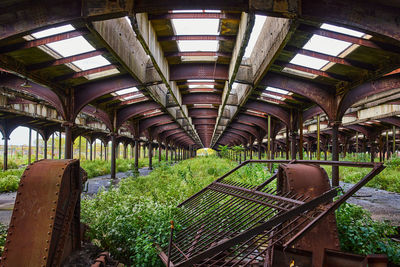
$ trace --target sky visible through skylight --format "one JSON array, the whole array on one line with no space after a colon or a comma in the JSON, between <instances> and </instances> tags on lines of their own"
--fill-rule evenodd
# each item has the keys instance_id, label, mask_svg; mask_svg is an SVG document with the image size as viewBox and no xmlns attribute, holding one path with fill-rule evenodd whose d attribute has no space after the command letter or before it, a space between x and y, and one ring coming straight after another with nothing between
<instances>
[{"instance_id":1,"label":"sky visible through skylight","mask_svg":"<svg viewBox=\"0 0 400 267\"><path fill-rule=\"evenodd\" d=\"M352 46L352 43L323 36L314 34L309 40L303 47L304 49L336 57L341 55L341 54ZM300 54L296 54L290 62L290 63L313 69L320 70L329 63L329 61L316 58ZM323 29L359 38L363 37L366 34L360 32L342 27L336 26L325 23L320 26L321 29ZM308 78L316 78L317 75L285 67L282 71L293 74Z\"/></svg>"},{"instance_id":2,"label":"sky visible through skylight","mask_svg":"<svg viewBox=\"0 0 400 267\"><path fill-rule=\"evenodd\" d=\"M48 47L55 51L63 57L67 57L87 52L94 51L95 49L84 37L80 36L72 38L63 40L47 44Z\"/></svg>"},{"instance_id":3,"label":"sky visible through skylight","mask_svg":"<svg viewBox=\"0 0 400 267\"><path fill-rule=\"evenodd\" d=\"M175 30L176 35L219 35L219 19L172 19L171 21ZM192 41L187 40L183 41L177 41L180 52L202 51L213 52L218 51L218 41L214 40L200 40ZM198 12L197 10L192 12Z\"/></svg>"}]
</instances>

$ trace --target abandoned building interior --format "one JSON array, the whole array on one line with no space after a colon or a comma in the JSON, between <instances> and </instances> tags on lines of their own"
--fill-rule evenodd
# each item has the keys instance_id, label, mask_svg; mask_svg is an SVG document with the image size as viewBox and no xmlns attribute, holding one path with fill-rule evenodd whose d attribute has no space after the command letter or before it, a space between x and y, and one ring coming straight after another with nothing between
<instances>
[{"instance_id":1,"label":"abandoned building interior","mask_svg":"<svg viewBox=\"0 0 400 267\"><path fill-rule=\"evenodd\" d=\"M387 266L387 258L348 255L340 251L333 212L367 182L384 169L383 162L397 155L400 142L400 7L399 1L289 0L194 0L190 1L118 0L64 0L42 1L8 0L0 2L0 129L4 142L3 169L8 169L8 139L17 127L24 126L36 131L44 141L44 158L48 158L47 143L52 136L52 151L58 146L57 163L40 161L28 166L17 192L34 192L39 186L43 195L36 205L46 205L45 188L57 188L62 184L58 202L64 199L68 204L57 230L53 230L49 245L44 253L35 252L47 266L58 266L74 249L79 249L80 236L79 208L83 174L79 170L78 156L72 145L85 136L91 146L100 140L101 159L110 160L110 178L116 179L118 148L122 145L124 159L130 156L134 170L138 171L141 146L148 154L150 171L157 153L160 162L162 152L166 161L196 158L197 149L242 146L239 169L249 164L280 164L272 179L276 179L277 191L265 186L273 180L252 187L228 181L225 175L180 204L180 220L188 223L189 227L171 235L168 246L159 248L161 261L167 266L365 266ZM336 199L340 166L371 168L370 172L348 192ZM12 251L19 250L18 241L11 240L1 260L7 266L25 263ZM340 163L340 156L347 153L367 153L371 159L362 163ZM218 212L235 207L235 221L244 219L240 227L226 222ZM41 168L51 170L42 177L60 176L58 181L36 183L33 179ZM35 223L14 215L11 224L23 228ZM16 200L24 203L36 195L21 193ZM314 237L324 232L324 227L329 227L332 234L319 239ZM23 238L16 226L14 235L9 235L7 240ZM332 169L330 178L318 165L325 165ZM54 144L54 133L60 134L60 144ZM31 130L29 136L29 164L31 161ZM225 229L215 234L216 222ZM257 217L261 211L271 217ZM66 140L61 149L61 133ZM69 249L55 249L61 244ZM42 224L53 224L54 218ZM214 205L220 202L217 214Z\"/></svg>"}]
</instances>

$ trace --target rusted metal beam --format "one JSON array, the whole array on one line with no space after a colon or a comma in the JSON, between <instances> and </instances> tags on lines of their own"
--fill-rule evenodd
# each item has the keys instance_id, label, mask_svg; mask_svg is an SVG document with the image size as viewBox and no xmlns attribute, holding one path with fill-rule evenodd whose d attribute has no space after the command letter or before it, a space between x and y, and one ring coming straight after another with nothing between
<instances>
[{"instance_id":1,"label":"rusted metal beam","mask_svg":"<svg viewBox=\"0 0 400 267\"><path fill-rule=\"evenodd\" d=\"M196 125L215 125L216 119L214 118L207 118L201 119L193 118L192 121L193 124Z\"/></svg>"},{"instance_id":2,"label":"rusted metal beam","mask_svg":"<svg viewBox=\"0 0 400 267\"><path fill-rule=\"evenodd\" d=\"M142 102L132 105L130 105L119 110L117 115L116 122L116 129L118 129L124 122L130 118L146 112L161 108L160 105L154 102Z\"/></svg>"},{"instance_id":3,"label":"rusted metal beam","mask_svg":"<svg viewBox=\"0 0 400 267\"><path fill-rule=\"evenodd\" d=\"M126 98L128 98L133 97L144 94L140 91L136 91L138 92L126 93L128 94L119 95L108 97L107 97L94 101L98 104L100 104L108 102L112 102L118 100L120 100Z\"/></svg>"},{"instance_id":4,"label":"rusted metal beam","mask_svg":"<svg viewBox=\"0 0 400 267\"><path fill-rule=\"evenodd\" d=\"M280 61L279 62L278 60L273 63L283 68L289 68L300 71L323 77L324 77L340 81L350 81L350 79L344 76L336 74L310 68L294 64Z\"/></svg>"},{"instance_id":5,"label":"rusted metal beam","mask_svg":"<svg viewBox=\"0 0 400 267\"><path fill-rule=\"evenodd\" d=\"M118 69L118 66L113 64L109 64L111 65L108 65L91 69L64 75L55 77L54 80L54 81L61 82L66 80L73 79L89 75L94 74L105 71L113 69Z\"/></svg>"},{"instance_id":6,"label":"rusted metal beam","mask_svg":"<svg viewBox=\"0 0 400 267\"><path fill-rule=\"evenodd\" d=\"M246 104L246 108L252 109L271 115L280 120L287 125L289 125L289 121L290 121L289 117L289 113L283 108L278 106L258 101L248 101Z\"/></svg>"},{"instance_id":7,"label":"rusted metal beam","mask_svg":"<svg viewBox=\"0 0 400 267\"><path fill-rule=\"evenodd\" d=\"M270 72L264 76L259 86L270 86L282 89L298 94L311 100L315 103L322 107L327 115L331 118L335 117L336 110L334 100L335 93L335 89L330 90L323 87L318 84L312 82L285 76L280 74Z\"/></svg>"},{"instance_id":8,"label":"rusted metal beam","mask_svg":"<svg viewBox=\"0 0 400 267\"><path fill-rule=\"evenodd\" d=\"M229 58L233 55L231 53L217 52L199 51L195 51L191 52L177 52L165 53L166 58L171 57L225 57Z\"/></svg>"},{"instance_id":9,"label":"rusted metal beam","mask_svg":"<svg viewBox=\"0 0 400 267\"><path fill-rule=\"evenodd\" d=\"M2 47L0 47L0 54L8 53L14 51L18 50L31 48L36 47L54 42L55 42L72 38L84 35L89 33L90 32L86 29L78 29L80 30L76 30L51 36L24 42L14 44Z\"/></svg>"},{"instance_id":10,"label":"rusted metal beam","mask_svg":"<svg viewBox=\"0 0 400 267\"><path fill-rule=\"evenodd\" d=\"M191 94L186 94L182 96L182 104L184 105L203 104L213 104L220 105L221 103L221 96L220 94L208 93L189 93Z\"/></svg>"},{"instance_id":11,"label":"rusted metal beam","mask_svg":"<svg viewBox=\"0 0 400 267\"><path fill-rule=\"evenodd\" d=\"M235 41L235 36L221 35L177 35L173 36L166 36L158 37L158 41L160 42L175 41L187 41L208 40L227 41Z\"/></svg>"},{"instance_id":12,"label":"rusted metal beam","mask_svg":"<svg viewBox=\"0 0 400 267\"><path fill-rule=\"evenodd\" d=\"M139 133L141 133L148 129L148 128L152 127L161 123L171 123L173 122L170 116L168 115L158 115L160 116L156 116L145 119L139 121Z\"/></svg>"},{"instance_id":13,"label":"rusted metal beam","mask_svg":"<svg viewBox=\"0 0 400 267\"><path fill-rule=\"evenodd\" d=\"M314 34L343 41L362 46L370 48L383 50L394 53L400 53L400 47L395 46L388 43L385 43L352 36L319 28L314 27L309 25L303 25L299 27L299 29L300 30L308 31Z\"/></svg>"},{"instance_id":14,"label":"rusted metal beam","mask_svg":"<svg viewBox=\"0 0 400 267\"><path fill-rule=\"evenodd\" d=\"M301 17L305 19L322 22L326 22L347 27L353 29L388 36L395 39L400 40L400 34L398 31L398 15L400 12L400 7L395 4L388 3L384 5L378 5L374 2L364 2L354 1L350 3L345 0L329 0L321 2L316 2L312 0L305 0L301 2Z\"/></svg>"},{"instance_id":15,"label":"rusted metal beam","mask_svg":"<svg viewBox=\"0 0 400 267\"><path fill-rule=\"evenodd\" d=\"M149 20L160 20L179 19L223 19L236 20L240 20L240 13L231 13L223 12L219 13L199 12L186 12L182 13L176 13L154 14L150 14L149 16Z\"/></svg>"},{"instance_id":16,"label":"rusted metal beam","mask_svg":"<svg viewBox=\"0 0 400 267\"><path fill-rule=\"evenodd\" d=\"M84 53L68 57L43 62L30 65L27 66L27 70L30 71L34 71L45 68L52 67L69 63L76 61L93 57L105 54L108 51L105 49L98 49L98 50L91 52Z\"/></svg>"},{"instance_id":17,"label":"rusted metal beam","mask_svg":"<svg viewBox=\"0 0 400 267\"><path fill-rule=\"evenodd\" d=\"M342 65L353 67L370 71L373 71L375 68L371 65L361 62L354 60L338 57L333 56L313 51L292 46L286 45L285 50L293 53L300 54L331 62Z\"/></svg>"},{"instance_id":18,"label":"rusted metal beam","mask_svg":"<svg viewBox=\"0 0 400 267\"><path fill-rule=\"evenodd\" d=\"M173 81L181 80L196 79L209 79L228 80L228 67L224 65L219 64L215 64L203 63L204 64L196 63L191 64L190 63L186 64L172 65L170 69L170 80Z\"/></svg>"},{"instance_id":19,"label":"rusted metal beam","mask_svg":"<svg viewBox=\"0 0 400 267\"><path fill-rule=\"evenodd\" d=\"M218 116L218 111L217 109L205 108L192 108L194 109L189 109L189 111L188 113L190 117L195 118L216 118L217 114Z\"/></svg>"},{"instance_id":20,"label":"rusted metal beam","mask_svg":"<svg viewBox=\"0 0 400 267\"><path fill-rule=\"evenodd\" d=\"M107 108L112 108L119 107L127 105L129 105L142 102L151 100L152 99L146 96L141 96L143 97L139 97L132 99L126 100L119 102L108 105L107 104Z\"/></svg>"},{"instance_id":21,"label":"rusted metal beam","mask_svg":"<svg viewBox=\"0 0 400 267\"><path fill-rule=\"evenodd\" d=\"M104 80L87 83L75 87L74 110L76 114L86 105L98 98L102 96L122 89L139 86L141 84L135 80L129 75L121 75L116 77L110 78Z\"/></svg>"},{"instance_id":22,"label":"rusted metal beam","mask_svg":"<svg viewBox=\"0 0 400 267\"><path fill-rule=\"evenodd\" d=\"M346 93L339 105L338 113L337 118L342 118L348 108L355 103L370 95L377 94L390 89L395 88L400 88L400 74L393 74L395 75L386 76L370 82L365 83L354 88Z\"/></svg>"}]
</instances>

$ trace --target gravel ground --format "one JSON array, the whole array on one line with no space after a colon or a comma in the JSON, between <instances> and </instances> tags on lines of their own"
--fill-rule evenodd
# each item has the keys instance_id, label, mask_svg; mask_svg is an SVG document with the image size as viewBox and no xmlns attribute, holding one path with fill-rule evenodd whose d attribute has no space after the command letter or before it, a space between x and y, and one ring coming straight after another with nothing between
<instances>
[{"instance_id":1,"label":"gravel ground","mask_svg":"<svg viewBox=\"0 0 400 267\"><path fill-rule=\"evenodd\" d=\"M363 187L352 197L347 202L359 205L370 211L373 219L380 220L388 220L392 224L396 226L400 226L400 194L378 189L367 187ZM349 189L353 184L345 183L341 182L340 185L345 191Z\"/></svg>"}]
</instances>

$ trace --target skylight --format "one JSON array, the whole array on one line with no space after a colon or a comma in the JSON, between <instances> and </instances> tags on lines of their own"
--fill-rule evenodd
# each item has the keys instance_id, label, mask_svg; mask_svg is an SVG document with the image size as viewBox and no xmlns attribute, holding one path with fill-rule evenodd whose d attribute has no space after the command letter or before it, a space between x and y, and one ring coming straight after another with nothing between
<instances>
[{"instance_id":1,"label":"skylight","mask_svg":"<svg viewBox=\"0 0 400 267\"><path fill-rule=\"evenodd\" d=\"M282 97L279 96L275 95L274 95L267 93L263 92L262 95L263 96L264 96L275 99L279 100L283 100L286 98Z\"/></svg>"},{"instance_id":2,"label":"skylight","mask_svg":"<svg viewBox=\"0 0 400 267\"><path fill-rule=\"evenodd\" d=\"M323 23L320 28L327 30L336 32L352 36L360 38L364 36L366 34L361 32L349 29L342 27L337 26L325 23Z\"/></svg>"},{"instance_id":3,"label":"skylight","mask_svg":"<svg viewBox=\"0 0 400 267\"><path fill-rule=\"evenodd\" d=\"M33 37L37 39L46 37L62 33L71 31L76 29L71 25L69 23L68 25L58 26L60 27L55 27L41 31L31 34Z\"/></svg>"},{"instance_id":4,"label":"skylight","mask_svg":"<svg viewBox=\"0 0 400 267\"><path fill-rule=\"evenodd\" d=\"M124 95L130 93L136 92L139 90L135 87L130 87L132 88L128 88L116 91L115 93L118 95Z\"/></svg>"},{"instance_id":5,"label":"skylight","mask_svg":"<svg viewBox=\"0 0 400 267\"><path fill-rule=\"evenodd\" d=\"M313 79L319 76L311 73L308 73L303 71L297 70L290 68L286 67L282 69L282 73L283 72L295 75L301 76L307 78Z\"/></svg>"},{"instance_id":6,"label":"skylight","mask_svg":"<svg viewBox=\"0 0 400 267\"><path fill-rule=\"evenodd\" d=\"M273 87L269 86L264 89L267 91L269 91L282 94L286 95L289 94L289 91Z\"/></svg>"},{"instance_id":7,"label":"skylight","mask_svg":"<svg viewBox=\"0 0 400 267\"><path fill-rule=\"evenodd\" d=\"M92 57L85 59L80 60L71 62L82 70L86 70L104 66L112 64L106 59L102 56L100 55L98 56Z\"/></svg>"},{"instance_id":8,"label":"skylight","mask_svg":"<svg viewBox=\"0 0 400 267\"><path fill-rule=\"evenodd\" d=\"M90 80L97 79L103 77L109 76L111 75L120 73L120 71L118 69L114 68L112 69L111 69L103 71L96 73L90 74L85 76L86 79Z\"/></svg>"},{"instance_id":9,"label":"skylight","mask_svg":"<svg viewBox=\"0 0 400 267\"><path fill-rule=\"evenodd\" d=\"M92 51L96 50L95 49L84 37L80 36L76 37L51 43L50 43L46 45L55 51L63 57L67 57L75 55Z\"/></svg>"},{"instance_id":10,"label":"skylight","mask_svg":"<svg viewBox=\"0 0 400 267\"><path fill-rule=\"evenodd\" d=\"M122 99L126 101L127 100L129 100L142 97L145 95L142 94L136 94L138 95L133 95L125 97Z\"/></svg>"},{"instance_id":11,"label":"skylight","mask_svg":"<svg viewBox=\"0 0 400 267\"><path fill-rule=\"evenodd\" d=\"M214 88L213 85L206 85L208 84L201 85L197 85L189 84L188 87L191 88Z\"/></svg>"},{"instance_id":12,"label":"skylight","mask_svg":"<svg viewBox=\"0 0 400 267\"><path fill-rule=\"evenodd\" d=\"M303 48L309 50L333 56L337 56L343 52L345 50L351 46L351 43L343 41L314 34L310 39L304 46Z\"/></svg>"},{"instance_id":13,"label":"skylight","mask_svg":"<svg viewBox=\"0 0 400 267\"><path fill-rule=\"evenodd\" d=\"M218 35L219 23L219 19L171 19L172 23L175 30L176 35Z\"/></svg>"},{"instance_id":14,"label":"skylight","mask_svg":"<svg viewBox=\"0 0 400 267\"><path fill-rule=\"evenodd\" d=\"M263 27L264 23L266 19L266 16L258 15L256 15L255 20L255 21L250 37L248 44L246 48L244 56L245 58L249 58L250 57L256 43Z\"/></svg>"},{"instance_id":15,"label":"skylight","mask_svg":"<svg viewBox=\"0 0 400 267\"><path fill-rule=\"evenodd\" d=\"M219 13L222 11L218 10L174 10L171 12L176 13L204 13L202 12L209 13Z\"/></svg>"},{"instance_id":16,"label":"skylight","mask_svg":"<svg viewBox=\"0 0 400 267\"><path fill-rule=\"evenodd\" d=\"M215 80L211 79L197 79L199 80L194 79L190 79L186 81L189 82L215 82Z\"/></svg>"},{"instance_id":17,"label":"skylight","mask_svg":"<svg viewBox=\"0 0 400 267\"><path fill-rule=\"evenodd\" d=\"M316 58L300 54L297 54L290 62L290 63L306 67L318 70L320 69L328 63L329 63L329 61Z\"/></svg>"},{"instance_id":18,"label":"skylight","mask_svg":"<svg viewBox=\"0 0 400 267\"><path fill-rule=\"evenodd\" d=\"M178 41L178 46L180 51L182 52L201 51L210 52L214 52L218 50L218 41L214 40L210 40L192 41L185 40L183 41Z\"/></svg>"}]
</instances>

